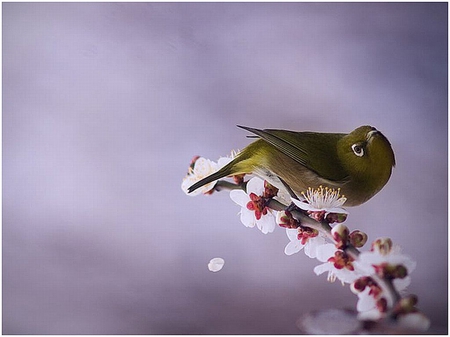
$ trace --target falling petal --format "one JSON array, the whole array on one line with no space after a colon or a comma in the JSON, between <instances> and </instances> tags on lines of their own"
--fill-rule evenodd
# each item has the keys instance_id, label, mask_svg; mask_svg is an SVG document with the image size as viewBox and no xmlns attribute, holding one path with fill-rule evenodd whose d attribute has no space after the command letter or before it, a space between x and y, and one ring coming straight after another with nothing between
<instances>
[{"instance_id":1,"label":"falling petal","mask_svg":"<svg viewBox=\"0 0 450 337\"><path fill-rule=\"evenodd\" d=\"M208 265L208 269L213 272L217 272L221 270L223 267L225 262L224 259L220 258L214 258L212 259L211 259Z\"/></svg>"}]
</instances>

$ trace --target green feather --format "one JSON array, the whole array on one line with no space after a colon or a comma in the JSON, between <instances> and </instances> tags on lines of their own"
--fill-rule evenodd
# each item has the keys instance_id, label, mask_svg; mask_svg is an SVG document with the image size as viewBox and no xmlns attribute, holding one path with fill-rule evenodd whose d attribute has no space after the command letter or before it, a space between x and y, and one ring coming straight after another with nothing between
<instances>
[{"instance_id":1,"label":"green feather","mask_svg":"<svg viewBox=\"0 0 450 337\"><path fill-rule=\"evenodd\" d=\"M317 174L323 178L333 181L342 181L348 178L347 173L339 162L337 147L338 141L346 134L332 133L296 132L283 130L267 129L262 130L241 126L237 126L257 135L289 157Z\"/></svg>"}]
</instances>

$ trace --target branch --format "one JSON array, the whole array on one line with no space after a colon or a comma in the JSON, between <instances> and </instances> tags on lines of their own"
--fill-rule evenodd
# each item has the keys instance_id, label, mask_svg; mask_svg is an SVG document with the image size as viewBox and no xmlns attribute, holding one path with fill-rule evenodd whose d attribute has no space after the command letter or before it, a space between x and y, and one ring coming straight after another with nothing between
<instances>
[{"instance_id":1,"label":"branch","mask_svg":"<svg viewBox=\"0 0 450 337\"><path fill-rule=\"evenodd\" d=\"M318 230L323 233L331 240L336 243L331 232L331 226L326 220L319 222L302 212L297 209L292 209L294 210L290 210L292 216L302 224L306 224L308 228L309 227ZM391 298L393 305L390 309L387 315L393 316L394 314L393 309L395 305L401 298L400 294L398 293L393 284L391 279L381 277L375 274L371 276L378 284ZM342 250L349 256L356 261L361 253L357 248L350 244L349 244ZM282 211L288 207L275 199L271 199L267 206L277 211Z\"/></svg>"}]
</instances>

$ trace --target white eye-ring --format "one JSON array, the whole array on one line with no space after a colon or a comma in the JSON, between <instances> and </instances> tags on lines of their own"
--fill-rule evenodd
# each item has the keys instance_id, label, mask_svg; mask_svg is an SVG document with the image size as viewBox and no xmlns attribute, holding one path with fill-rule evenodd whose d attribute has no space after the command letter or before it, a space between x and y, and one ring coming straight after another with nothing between
<instances>
[{"instance_id":1,"label":"white eye-ring","mask_svg":"<svg viewBox=\"0 0 450 337\"><path fill-rule=\"evenodd\" d=\"M352 148L353 151L356 156L360 157L364 156L364 150L362 146L358 144L353 144L351 148Z\"/></svg>"}]
</instances>

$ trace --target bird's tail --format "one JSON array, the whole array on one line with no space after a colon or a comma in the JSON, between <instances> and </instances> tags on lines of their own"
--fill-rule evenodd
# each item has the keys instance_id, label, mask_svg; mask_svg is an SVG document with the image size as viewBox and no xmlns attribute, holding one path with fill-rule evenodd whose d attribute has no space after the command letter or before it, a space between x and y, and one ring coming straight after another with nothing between
<instances>
[{"instance_id":1,"label":"bird's tail","mask_svg":"<svg viewBox=\"0 0 450 337\"><path fill-rule=\"evenodd\" d=\"M255 141L249 145L236 156L233 160L223 167L216 172L206 177L195 183L187 189L189 194L202 186L225 177L230 176L244 174L248 174L252 173L255 167L258 162L259 151L258 149L263 145L259 141Z\"/></svg>"},{"instance_id":2,"label":"bird's tail","mask_svg":"<svg viewBox=\"0 0 450 337\"><path fill-rule=\"evenodd\" d=\"M215 172L208 176L195 183L191 186L188 189L188 193L190 193L203 186L207 184L225 177L232 175L239 174L231 171L233 171L233 169L234 161L232 161L226 165L216 172Z\"/></svg>"}]
</instances>

